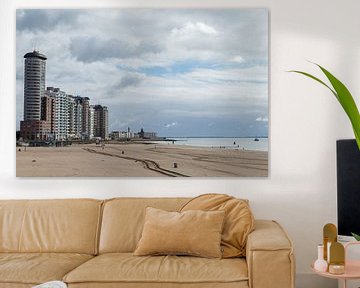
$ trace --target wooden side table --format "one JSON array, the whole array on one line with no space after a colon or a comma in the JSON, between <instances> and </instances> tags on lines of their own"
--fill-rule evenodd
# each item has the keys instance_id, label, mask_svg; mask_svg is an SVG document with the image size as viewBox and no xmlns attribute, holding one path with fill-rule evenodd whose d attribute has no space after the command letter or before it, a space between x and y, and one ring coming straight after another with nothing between
<instances>
[{"instance_id":1,"label":"wooden side table","mask_svg":"<svg viewBox=\"0 0 360 288\"><path fill-rule=\"evenodd\" d=\"M338 279L339 281L343 280L343 288L347 288L347 281L349 280L353 280L360 279L360 259L358 260L348 260L347 257L347 249L349 246L356 245L360 245L360 242L349 242L344 245L345 249L345 272L346 273L337 275L327 272L322 272L315 270L313 264L311 266L312 270L317 274L323 277Z\"/></svg>"}]
</instances>

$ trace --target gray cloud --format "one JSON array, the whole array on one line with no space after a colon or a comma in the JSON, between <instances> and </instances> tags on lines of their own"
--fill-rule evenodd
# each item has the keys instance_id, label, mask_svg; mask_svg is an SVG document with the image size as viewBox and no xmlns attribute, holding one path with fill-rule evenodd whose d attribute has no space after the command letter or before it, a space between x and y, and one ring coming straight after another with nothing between
<instances>
[{"instance_id":1,"label":"gray cloud","mask_svg":"<svg viewBox=\"0 0 360 288\"><path fill-rule=\"evenodd\" d=\"M121 79L119 83L114 86L115 89L122 89L133 86L137 86L143 81L145 77L143 75L136 73L126 73Z\"/></svg>"},{"instance_id":2,"label":"gray cloud","mask_svg":"<svg viewBox=\"0 0 360 288\"><path fill-rule=\"evenodd\" d=\"M79 14L79 10L58 10L52 9L48 10L44 9L22 9L17 11L17 23L16 27L17 31L24 31L22 30L31 31L38 31L36 30L44 31L48 31L53 29L59 25L65 26L69 26L75 23Z\"/></svg>"},{"instance_id":3,"label":"gray cloud","mask_svg":"<svg viewBox=\"0 0 360 288\"><path fill-rule=\"evenodd\" d=\"M21 69L21 71L17 71L16 74L16 80L18 81L22 81L24 76L24 73L22 71Z\"/></svg>"},{"instance_id":4,"label":"gray cloud","mask_svg":"<svg viewBox=\"0 0 360 288\"><path fill-rule=\"evenodd\" d=\"M143 42L137 44L122 40L113 38L109 39L101 39L97 37L80 37L71 39L70 50L71 54L79 61L87 63L104 60L111 58L129 58L142 55L144 53L158 52L159 48L154 44Z\"/></svg>"}]
</instances>

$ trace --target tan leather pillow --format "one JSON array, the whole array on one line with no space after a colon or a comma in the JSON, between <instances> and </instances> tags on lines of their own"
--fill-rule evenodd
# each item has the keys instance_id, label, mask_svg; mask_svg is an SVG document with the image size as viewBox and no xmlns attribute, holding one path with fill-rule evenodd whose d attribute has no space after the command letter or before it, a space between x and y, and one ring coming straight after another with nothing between
<instances>
[{"instance_id":1,"label":"tan leather pillow","mask_svg":"<svg viewBox=\"0 0 360 288\"><path fill-rule=\"evenodd\" d=\"M210 258L221 258L221 250L220 246L221 240L221 235L225 213L224 211L200 211L170 212L150 207L146 208L145 220L141 237L133 254L138 256L151 255L189 255Z\"/></svg>"},{"instance_id":2,"label":"tan leather pillow","mask_svg":"<svg viewBox=\"0 0 360 288\"><path fill-rule=\"evenodd\" d=\"M225 211L226 215L225 216L224 226L222 234L221 247L223 252L221 257L225 258L240 257L246 256L246 243L248 234L254 230L254 218L248 204L248 200L241 200L225 194L203 194L191 200L182 207L181 211L196 210L200 210L215 211L220 210Z\"/></svg>"}]
</instances>

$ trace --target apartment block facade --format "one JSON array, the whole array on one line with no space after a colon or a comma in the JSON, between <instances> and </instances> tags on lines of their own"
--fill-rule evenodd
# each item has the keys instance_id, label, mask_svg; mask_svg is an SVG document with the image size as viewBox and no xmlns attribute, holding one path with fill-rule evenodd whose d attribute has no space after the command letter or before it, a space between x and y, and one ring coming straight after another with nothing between
<instances>
[{"instance_id":1,"label":"apartment block facade","mask_svg":"<svg viewBox=\"0 0 360 288\"><path fill-rule=\"evenodd\" d=\"M106 106L96 105L94 107L94 137L100 138L103 139L108 139L109 136L108 131L108 111Z\"/></svg>"},{"instance_id":2,"label":"apartment block facade","mask_svg":"<svg viewBox=\"0 0 360 288\"><path fill-rule=\"evenodd\" d=\"M88 97L84 97L68 95L59 89L60 88L47 87L46 96L52 99L54 104L52 107L54 107L53 119L54 127L53 131L55 140L90 140L96 137L103 139L108 139L108 111L106 106L96 105L90 105L90 100Z\"/></svg>"},{"instance_id":3,"label":"apartment block facade","mask_svg":"<svg viewBox=\"0 0 360 288\"><path fill-rule=\"evenodd\" d=\"M46 96L53 98L54 104L55 102L54 109L53 117L54 127L53 133L56 140L64 141L62 140L68 140L69 133L70 129L69 98L67 94L63 91L58 88L51 87L47 87L46 92Z\"/></svg>"}]
</instances>

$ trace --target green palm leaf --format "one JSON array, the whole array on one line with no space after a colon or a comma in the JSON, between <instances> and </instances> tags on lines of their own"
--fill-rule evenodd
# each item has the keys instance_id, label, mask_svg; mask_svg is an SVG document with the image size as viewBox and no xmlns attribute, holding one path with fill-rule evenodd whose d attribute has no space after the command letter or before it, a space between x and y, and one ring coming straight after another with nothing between
<instances>
[{"instance_id":1,"label":"green palm leaf","mask_svg":"<svg viewBox=\"0 0 360 288\"><path fill-rule=\"evenodd\" d=\"M347 115L351 123L359 150L360 150L360 115L354 99L349 91L344 84L328 71L325 68L315 63L314 64L318 66L325 75L331 84L332 88L324 82L318 78L308 73L294 70L288 72L292 72L304 75L320 83L329 89L334 95L337 99Z\"/></svg>"},{"instance_id":2,"label":"green palm leaf","mask_svg":"<svg viewBox=\"0 0 360 288\"><path fill-rule=\"evenodd\" d=\"M351 233L354 238L358 241L360 241L360 235L354 234L356 233Z\"/></svg>"}]
</instances>

